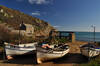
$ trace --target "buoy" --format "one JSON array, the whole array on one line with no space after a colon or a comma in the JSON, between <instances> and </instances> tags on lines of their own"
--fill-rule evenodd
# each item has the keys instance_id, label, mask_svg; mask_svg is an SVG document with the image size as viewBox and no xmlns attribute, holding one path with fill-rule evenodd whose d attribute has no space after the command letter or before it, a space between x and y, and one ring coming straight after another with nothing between
<instances>
[{"instance_id":1,"label":"buoy","mask_svg":"<svg viewBox=\"0 0 100 66\"><path fill-rule=\"evenodd\" d=\"M7 56L8 61L9 60L13 59L13 57L9 56Z\"/></svg>"}]
</instances>

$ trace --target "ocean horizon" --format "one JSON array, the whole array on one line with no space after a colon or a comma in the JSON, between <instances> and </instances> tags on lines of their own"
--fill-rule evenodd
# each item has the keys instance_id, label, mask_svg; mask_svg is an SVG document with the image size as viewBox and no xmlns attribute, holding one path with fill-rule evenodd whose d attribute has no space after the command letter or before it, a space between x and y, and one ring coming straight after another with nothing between
<instances>
[{"instance_id":1,"label":"ocean horizon","mask_svg":"<svg viewBox=\"0 0 100 66\"><path fill-rule=\"evenodd\" d=\"M75 32L76 38L76 40L83 41L89 41L87 42L91 41L94 41L94 32ZM96 42L100 42L100 32L95 32L95 40Z\"/></svg>"}]
</instances>

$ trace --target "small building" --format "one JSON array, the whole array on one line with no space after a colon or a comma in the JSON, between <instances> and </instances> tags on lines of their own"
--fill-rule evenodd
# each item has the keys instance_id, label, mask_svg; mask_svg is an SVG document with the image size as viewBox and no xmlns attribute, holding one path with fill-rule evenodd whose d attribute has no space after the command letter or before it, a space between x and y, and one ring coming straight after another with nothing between
<instances>
[{"instance_id":1,"label":"small building","mask_svg":"<svg viewBox=\"0 0 100 66\"><path fill-rule=\"evenodd\" d=\"M22 24L21 23L20 28L19 30L12 30L12 32L19 33L19 31L21 35L24 35L29 37L33 36L34 32L34 27L30 24Z\"/></svg>"},{"instance_id":2,"label":"small building","mask_svg":"<svg viewBox=\"0 0 100 66\"><path fill-rule=\"evenodd\" d=\"M60 39L62 37L68 38L67 39L71 40L71 42L75 42L76 38L75 36L75 32L67 31L58 31Z\"/></svg>"},{"instance_id":3,"label":"small building","mask_svg":"<svg viewBox=\"0 0 100 66\"><path fill-rule=\"evenodd\" d=\"M60 38L65 38L69 40L71 40L71 42L75 42L76 41L75 32L67 31L52 31L51 33L52 37L53 35Z\"/></svg>"},{"instance_id":4,"label":"small building","mask_svg":"<svg viewBox=\"0 0 100 66\"><path fill-rule=\"evenodd\" d=\"M25 24L26 28L25 35L28 36L32 36L34 33L34 27L33 26L29 24Z\"/></svg>"}]
</instances>

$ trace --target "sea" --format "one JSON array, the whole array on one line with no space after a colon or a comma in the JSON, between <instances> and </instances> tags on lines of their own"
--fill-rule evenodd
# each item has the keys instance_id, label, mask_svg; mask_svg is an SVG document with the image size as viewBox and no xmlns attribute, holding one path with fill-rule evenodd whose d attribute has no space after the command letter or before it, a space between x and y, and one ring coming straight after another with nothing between
<instances>
[{"instance_id":1,"label":"sea","mask_svg":"<svg viewBox=\"0 0 100 66\"><path fill-rule=\"evenodd\" d=\"M91 41L94 41L94 32L75 32L76 38L76 40L83 41L89 41L87 42ZM95 40L96 42L100 42L100 32L95 32Z\"/></svg>"}]
</instances>

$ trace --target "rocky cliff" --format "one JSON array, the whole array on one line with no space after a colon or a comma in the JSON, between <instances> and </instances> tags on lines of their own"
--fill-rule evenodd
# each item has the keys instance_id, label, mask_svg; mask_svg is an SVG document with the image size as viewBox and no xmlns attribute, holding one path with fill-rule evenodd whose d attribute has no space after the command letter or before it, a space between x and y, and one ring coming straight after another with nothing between
<instances>
[{"instance_id":1,"label":"rocky cliff","mask_svg":"<svg viewBox=\"0 0 100 66\"><path fill-rule=\"evenodd\" d=\"M51 30L54 29L51 25L46 22L46 21L38 19L39 18L33 17L28 15L23 13L24 12L20 12L20 11L5 7L6 6L0 6L0 22L1 24L4 23L10 28L17 30L19 27L19 23L20 25L23 21L25 24L31 24L34 28L34 36L48 36Z\"/></svg>"}]
</instances>

